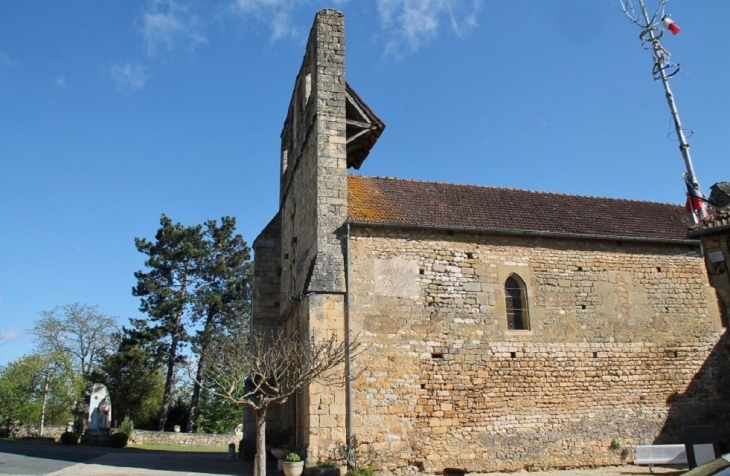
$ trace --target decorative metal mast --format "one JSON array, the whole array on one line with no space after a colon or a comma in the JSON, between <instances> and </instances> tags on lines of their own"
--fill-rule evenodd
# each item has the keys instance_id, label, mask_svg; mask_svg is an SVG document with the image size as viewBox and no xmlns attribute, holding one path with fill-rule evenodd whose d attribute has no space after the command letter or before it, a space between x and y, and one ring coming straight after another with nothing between
<instances>
[{"instance_id":1,"label":"decorative metal mast","mask_svg":"<svg viewBox=\"0 0 730 476\"><path fill-rule=\"evenodd\" d=\"M666 27L674 34L679 33L679 28L665 12L665 6L669 0L661 0L653 15L649 16L644 0L636 0L639 6L640 13L636 12L634 0L619 0L622 8L629 20L641 28L640 39L644 48L649 49L646 45L650 43L653 53L654 64L652 70L654 80L662 82L678 139L680 144L679 148L685 163L686 171L684 175L687 188L689 206L692 213L693 221L697 224L697 214L701 220L708 215L704 205L705 197L701 189L695 173L688 144L669 82L670 78L679 72L681 66L670 61L671 54L662 46L661 39Z\"/></svg>"}]
</instances>

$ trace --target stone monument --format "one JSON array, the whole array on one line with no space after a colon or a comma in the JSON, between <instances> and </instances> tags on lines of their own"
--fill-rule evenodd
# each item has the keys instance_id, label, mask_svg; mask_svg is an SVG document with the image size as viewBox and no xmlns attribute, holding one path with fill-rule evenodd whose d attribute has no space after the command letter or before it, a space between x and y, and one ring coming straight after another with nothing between
<instances>
[{"instance_id":1,"label":"stone monument","mask_svg":"<svg viewBox=\"0 0 730 476\"><path fill-rule=\"evenodd\" d=\"M111 403L106 386L102 384L96 383L92 385L89 406L89 411L88 415L87 428L91 430L109 430L111 427Z\"/></svg>"},{"instance_id":2,"label":"stone monument","mask_svg":"<svg viewBox=\"0 0 730 476\"><path fill-rule=\"evenodd\" d=\"M82 443L91 444L103 444L108 441L110 434L112 415L112 409L111 400L106 386L99 383L94 383L90 390L90 394L88 414L87 427L81 439Z\"/></svg>"}]
</instances>

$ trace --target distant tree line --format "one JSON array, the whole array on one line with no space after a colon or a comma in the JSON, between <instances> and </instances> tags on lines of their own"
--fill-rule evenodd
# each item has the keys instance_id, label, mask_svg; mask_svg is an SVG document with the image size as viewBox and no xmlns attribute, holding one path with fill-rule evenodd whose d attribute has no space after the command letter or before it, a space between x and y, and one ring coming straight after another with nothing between
<instances>
[{"instance_id":1,"label":"distant tree line","mask_svg":"<svg viewBox=\"0 0 730 476\"><path fill-rule=\"evenodd\" d=\"M35 338L36 347L31 354L0 367L0 420L38 423L45 410L45 424L61 424L73 419L77 433L83 431L86 419L89 385L95 382L105 383L111 395L114 423L128 417L141 429L171 430L177 424L186 431L215 432L231 431L242 419L242 408L231 405L213 392L201 392L201 388L215 388L215 383L206 381L207 356L213 342L232 334L247 335L250 321L252 267L249 248L241 235L235 233L235 219L231 217L206 221L203 225L185 226L162 214L154 240L135 238L136 249L146 255L145 269L135 272L137 283L132 290L133 295L140 298L140 310L148 316L144 319L130 319L127 326L118 327L117 318L100 313L98 306L76 303L42 312L31 331Z\"/></svg>"}]
</instances>

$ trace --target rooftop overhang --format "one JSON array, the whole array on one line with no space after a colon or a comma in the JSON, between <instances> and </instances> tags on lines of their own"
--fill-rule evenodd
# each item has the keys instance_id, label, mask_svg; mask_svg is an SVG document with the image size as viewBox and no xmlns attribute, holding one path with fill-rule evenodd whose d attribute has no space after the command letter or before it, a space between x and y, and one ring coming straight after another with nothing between
<instances>
[{"instance_id":1,"label":"rooftop overhang","mask_svg":"<svg viewBox=\"0 0 730 476\"><path fill-rule=\"evenodd\" d=\"M362 100L354 91L349 84L346 84L346 130L347 164L348 168L352 167L358 170L367 157L385 128L385 125Z\"/></svg>"}]
</instances>

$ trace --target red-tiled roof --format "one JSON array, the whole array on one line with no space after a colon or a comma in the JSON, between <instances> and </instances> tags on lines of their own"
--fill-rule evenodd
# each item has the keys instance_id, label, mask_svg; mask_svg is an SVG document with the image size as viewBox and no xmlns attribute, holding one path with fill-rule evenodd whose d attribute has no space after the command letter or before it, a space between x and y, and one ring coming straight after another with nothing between
<instances>
[{"instance_id":1,"label":"red-tiled roof","mask_svg":"<svg viewBox=\"0 0 730 476\"><path fill-rule=\"evenodd\" d=\"M348 175L348 212L350 221L397 226L429 226L442 228L471 229L480 231L541 233L563 235L586 235L654 241L677 240L686 241L687 225L683 206L634 200L580 196L492 187L462 185L354 175Z\"/></svg>"}]
</instances>

